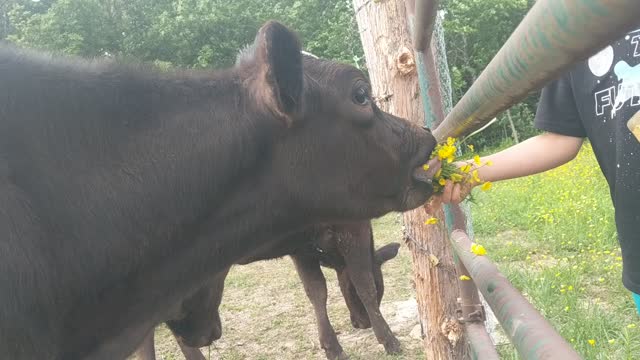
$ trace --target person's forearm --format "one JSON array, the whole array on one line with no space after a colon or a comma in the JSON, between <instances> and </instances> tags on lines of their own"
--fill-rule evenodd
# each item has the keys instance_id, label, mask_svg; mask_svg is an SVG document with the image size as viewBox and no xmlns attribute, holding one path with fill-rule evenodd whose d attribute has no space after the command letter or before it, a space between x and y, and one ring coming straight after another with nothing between
<instances>
[{"instance_id":1,"label":"person's forearm","mask_svg":"<svg viewBox=\"0 0 640 360\"><path fill-rule=\"evenodd\" d=\"M481 159L483 164L487 161L492 161L492 166L483 166L477 171L482 181L496 181L516 178L531 175L549 170L566 163L575 158L583 142L582 138L573 137L551 133L544 133L504 150Z\"/></svg>"}]
</instances>

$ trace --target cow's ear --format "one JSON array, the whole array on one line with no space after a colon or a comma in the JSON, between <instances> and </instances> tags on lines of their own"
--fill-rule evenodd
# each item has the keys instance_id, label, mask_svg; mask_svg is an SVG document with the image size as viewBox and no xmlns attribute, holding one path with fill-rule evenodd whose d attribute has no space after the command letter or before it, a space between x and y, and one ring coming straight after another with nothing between
<instances>
[{"instance_id":1,"label":"cow's ear","mask_svg":"<svg viewBox=\"0 0 640 360\"><path fill-rule=\"evenodd\" d=\"M397 256L400 244L396 242L392 242L376 250L375 255L375 259L377 263L381 265L385 262Z\"/></svg>"},{"instance_id":2,"label":"cow's ear","mask_svg":"<svg viewBox=\"0 0 640 360\"><path fill-rule=\"evenodd\" d=\"M268 107L289 126L301 109L303 86L303 70L301 48L300 42L297 36L285 26L275 21L269 21L260 28L256 37L254 45L254 54L258 72L258 80L259 94L263 101L264 105Z\"/></svg>"}]
</instances>

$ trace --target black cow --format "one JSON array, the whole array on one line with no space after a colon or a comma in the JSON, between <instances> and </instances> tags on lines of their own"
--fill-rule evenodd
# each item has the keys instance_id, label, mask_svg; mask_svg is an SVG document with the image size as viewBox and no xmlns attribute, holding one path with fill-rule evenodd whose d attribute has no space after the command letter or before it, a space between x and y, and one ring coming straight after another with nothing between
<instances>
[{"instance_id":1,"label":"black cow","mask_svg":"<svg viewBox=\"0 0 640 360\"><path fill-rule=\"evenodd\" d=\"M374 333L379 341L390 354L400 353L400 344L381 314L379 307L384 293L384 283L381 268L384 263L397 255L400 243L390 243L374 252L374 241L370 220L347 225L317 226L289 236L275 247L243 260L241 264L274 259L287 255L291 256L306 293L314 309L320 340L320 344L328 359L347 359L328 317L326 305L327 301L327 292L326 281L321 269L321 265L335 270L342 294L349 310L352 324L355 328L365 329L373 326ZM201 290L194 296L184 301L177 318L167 322L187 360L199 360L204 358L197 348L209 345L222 336L222 329L219 313L226 271L215 276L206 288ZM136 353L139 360L155 360L155 352L152 331Z\"/></svg>"},{"instance_id":2,"label":"black cow","mask_svg":"<svg viewBox=\"0 0 640 360\"><path fill-rule=\"evenodd\" d=\"M132 353L152 328L166 319L183 298L197 291L216 274L266 244L264 239L276 239L314 224L366 220L391 212L417 208L432 195L432 185L414 172L427 159L436 142L430 132L379 110L371 100L369 83L355 67L302 57L298 38L283 25L270 21L259 30L253 49L235 68L219 71L173 70L167 72L109 61L85 61L4 47L0 47L0 295L0 359L121 359Z\"/></svg>"}]
</instances>

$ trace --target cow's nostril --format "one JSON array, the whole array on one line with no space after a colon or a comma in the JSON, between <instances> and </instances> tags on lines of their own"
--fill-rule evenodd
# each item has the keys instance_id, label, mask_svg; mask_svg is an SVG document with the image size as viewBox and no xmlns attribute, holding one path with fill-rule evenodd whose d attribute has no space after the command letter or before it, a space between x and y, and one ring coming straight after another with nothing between
<instances>
[{"instance_id":1,"label":"cow's nostril","mask_svg":"<svg viewBox=\"0 0 640 360\"><path fill-rule=\"evenodd\" d=\"M422 126L422 129L426 130L427 132L431 133L431 130L428 126L424 125L426 126Z\"/></svg>"}]
</instances>

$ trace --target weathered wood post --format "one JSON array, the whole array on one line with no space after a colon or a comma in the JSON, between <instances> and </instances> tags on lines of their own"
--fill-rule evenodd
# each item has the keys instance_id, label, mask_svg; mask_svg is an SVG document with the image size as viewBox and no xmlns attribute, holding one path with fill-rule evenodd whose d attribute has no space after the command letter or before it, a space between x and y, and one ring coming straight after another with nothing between
<instances>
[{"instance_id":1,"label":"weathered wood post","mask_svg":"<svg viewBox=\"0 0 640 360\"><path fill-rule=\"evenodd\" d=\"M459 293L456 272L442 212L435 215L440 221L435 225L425 225L427 216L422 208L404 214L405 233L408 245L412 252L416 293L424 339L426 358L431 360L450 359L463 359L467 357L468 348L464 340L463 327L456 319L457 300ZM406 2L401 0L354 0L353 3L373 91L381 108L395 115L403 117L421 125L425 124L425 112L419 96L420 91L415 57L407 17ZM442 109L431 109L440 121L445 117ZM425 61L435 61L429 47L424 53L431 58L424 57ZM439 91L439 86L434 84L426 91Z\"/></svg>"}]
</instances>

